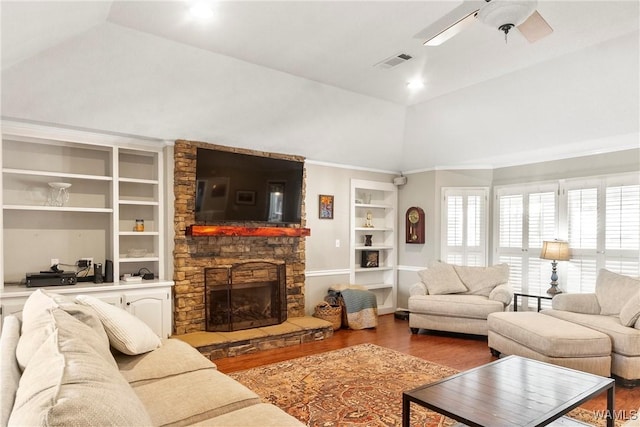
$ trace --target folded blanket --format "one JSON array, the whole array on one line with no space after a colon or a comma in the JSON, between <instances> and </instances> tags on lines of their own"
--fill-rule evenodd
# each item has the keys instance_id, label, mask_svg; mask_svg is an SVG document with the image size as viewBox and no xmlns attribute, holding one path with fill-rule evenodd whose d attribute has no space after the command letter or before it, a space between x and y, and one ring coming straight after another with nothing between
<instances>
[{"instance_id":1,"label":"folded blanket","mask_svg":"<svg viewBox=\"0 0 640 427\"><path fill-rule=\"evenodd\" d=\"M340 292L344 300L347 313L354 313L365 309L376 308L377 310L377 300L375 294L367 290L345 289Z\"/></svg>"},{"instance_id":2,"label":"folded blanket","mask_svg":"<svg viewBox=\"0 0 640 427\"><path fill-rule=\"evenodd\" d=\"M356 329L375 328L377 325L377 300L375 294L371 291L355 289L345 289L339 292L344 303L343 313L346 313L346 323L343 317L343 326L347 326L351 329Z\"/></svg>"}]
</instances>

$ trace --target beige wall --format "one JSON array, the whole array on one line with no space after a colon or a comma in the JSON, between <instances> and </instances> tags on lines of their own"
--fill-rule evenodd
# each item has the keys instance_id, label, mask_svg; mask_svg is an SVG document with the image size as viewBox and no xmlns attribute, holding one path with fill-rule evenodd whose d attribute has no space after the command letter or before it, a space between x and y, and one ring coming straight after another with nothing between
<instances>
[{"instance_id":1,"label":"beige wall","mask_svg":"<svg viewBox=\"0 0 640 427\"><path fill-rule=\"evenodd\" d=\"M359 179L386 182L390 182L397 174L393 173L377 172L306 162L306 196L305 201L307 222L306 226L311 229L311 236L306 239L306 268L307 274L305 282L305 311L311 315L318 302L322 301L329 287L334 284L348 283L349 279L350 199L350 187L351 179ZM334 196L334 219L318 219L318 196L321 194ZM338 239L341 247L335 247Z\"/></svg>"},{"instance_id":2,"label":"beige wall","mask_svg":"<svg viewBox=\"0 0 640 427\"><path fill-rule=\"evenodd\" d=\"M441 170L418 172L407 175L408 183L399 188L398 215L398 288L397 303L399 308L406 308L410 286L418 280L417 272L440 257L441 212L441 191L443 187L491 187L497 185L516 184L636 171L640 171L640 149L629 150L553 161L491 169ZM349 279L349 191L351 178L386 181L390 181L395 174L372 172L316 164L307 162L307 225L311 230L311 237L307 238L306 278L306 311L311 314L315 306L324 296L328 287L335 283L346 283ZM426 223L425 232L425 244L406 244L404 239L405 227L404 214L411 205L421 207L425 212ZM333 194L335 198L334 220L318 220L318 194ZM341 246L336 248L336 240L340 240ZM491 252L491 240L488 246ZM492 214L490 202L490 219ZM492 232L490 220L490 237Z\"/></svg>"},{"instance_id":3,"label":"beige wall","mask_svg":"<svg viewBox=\"0 0 640 427\"><path fill-rule=\"evenodd\" d=\"M440 258L441 208L441 191L443 187L486 187L491 185L493 170L483 169L477 170L440 170L415 173L408 175L408 183L399 189L399 226L398 263L399 267L397 304L399 308L406 308L410 286L418 280L416 272L425 267L432 261ZM405 227L405 212L412 206L421 207L425 212L425 244L406 244L404 239Z\"/></svg>"},{"instance_id":4,"label":"beige wall","mask_svg":"<svg viewBox=\"0 0 640 427\"><path fill-rule=\"evenodd\" d=\"M494 169L493 185L503 185L583 177L629 172L640 172L640 149L634 149L566 159L515 166Z\"/></svg>"}]
</instances>

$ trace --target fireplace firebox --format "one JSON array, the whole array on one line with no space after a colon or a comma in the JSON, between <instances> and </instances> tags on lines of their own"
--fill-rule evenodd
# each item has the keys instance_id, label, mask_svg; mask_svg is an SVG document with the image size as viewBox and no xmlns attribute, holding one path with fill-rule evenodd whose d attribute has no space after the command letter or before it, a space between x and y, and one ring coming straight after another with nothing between
<instances>
[{"instance_id":1,"label":"fireplace firebox","mask_svg":"<svg viewBox=\"0 0 640 427\"><path fill-rule=\"evenodd\" d=\"M279 324L287 320L286 281L286 268L283 263L261 262L247 262L224 266L205 268L205 290L206 326L207 331L227 332Z\"/></svg>"}]
</instances>

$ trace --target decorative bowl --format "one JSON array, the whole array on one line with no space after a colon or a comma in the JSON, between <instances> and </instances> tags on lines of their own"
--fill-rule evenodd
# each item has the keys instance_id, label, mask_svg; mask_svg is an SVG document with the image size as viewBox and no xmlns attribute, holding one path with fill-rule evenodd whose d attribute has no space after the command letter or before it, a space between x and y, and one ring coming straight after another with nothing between
<instances>
[{"instance_id":1,"label":"decorative bowl","mask_svg":"<svg viewBox=\"0 0 640 427\"><path fill-rule=\"evenodd\" d=\"M147 250L145 249L130 249L127 251L127 255L128 257L137 258L143 257L147 254Z\"/></svg>"},{"instance_id":2,"label":"decorative bowl","mask_svg":"<svg viewBox=\"0 0 640 427\"><path fill-rule=\"evenodd\" d=\"M49 182L48 184L51 188L58 189L66 189L72 186L72 184L71 183L61 182Z\"/></svg>"}]
</instances>

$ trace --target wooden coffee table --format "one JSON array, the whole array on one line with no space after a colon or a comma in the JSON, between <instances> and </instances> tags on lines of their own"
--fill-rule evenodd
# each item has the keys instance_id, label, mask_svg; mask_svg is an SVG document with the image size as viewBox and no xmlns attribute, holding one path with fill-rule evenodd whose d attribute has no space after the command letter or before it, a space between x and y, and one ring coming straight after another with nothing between
<instances>
[{"instance_id":1,"label":"wooden coffee table","mask_svg":"<svg viewBox=\"0 0 640 427\"><path fill-rule=\"evenodd\" d=\"M462 372L444 379L403 393L403 427L410 427L410 404L413 402L470 426L510 427L515 426L542 426L550 423L587 401L607 390L607 427L614 427L614 379L612 379L545 363L517 356L509 356L477 368Z\"/></svg>"}]
</instances>

